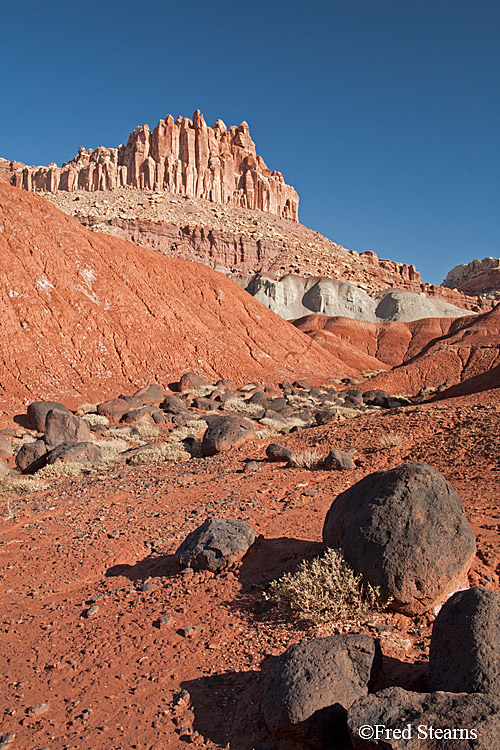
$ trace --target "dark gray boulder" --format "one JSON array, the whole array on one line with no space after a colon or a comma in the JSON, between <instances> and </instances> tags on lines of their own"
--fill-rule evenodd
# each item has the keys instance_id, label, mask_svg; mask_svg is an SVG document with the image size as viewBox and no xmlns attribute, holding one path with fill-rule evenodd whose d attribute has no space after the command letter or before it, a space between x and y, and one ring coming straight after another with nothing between
<instances>
[{"instance_id":1,"label":"dark gray boulder","mask_svg":"<svg viewBox=\"0 0 500 750\"><path fill-rule=\"evenodd\" d=\"M338 409L321 409L316 411L315 411L313 415L317 425L321 426L327 424L332 421L338 418Z\"/></svg>"},{"instance_id":2,"label":"dark gray boulder","mask_svg":"<svg viewBox=\"0 0 500 750\"><path fill-rule=\"evenodd\" d=\"M389 393L385 391L381 390L371 390L364 392L362 397L363 401L366 405L378 406L384 408L388 408L391 397Z\"/></svg>"},{"instance_id":3,"label":"dark gray boulder","mask_svg":"<svg viewBox=\"0 0 500 750\"><path fill-rule=\"evenodd\" d=\"M101 460L101 450L97 445L91 442L63 444L59 445L48 453L46 459L47 465L52 465L58 463L74 463L72 462L95 464Z\"/></svg>"},{"instance_id":4,"label":"dark gray boulder","mask_svg":"<svg viewBox=\"0 0 500 750\"><path fill-rule=\"evenodd\" d=\"M64 412L59 410L52 410L47 413L45 424L45 429L44 440L49 450L63 443L74 443L90 441L91 435L90 426L88 422L68 412Z\"/></svg>"},{"instance_id":5,"label":"dark gray boulder","mask_svg":"<svg viewBox=\"0 0 500 750\"><path fill-rule=\"evenodd\" d=\"M179 392L192 391L207 387L210 385L206 379L196 374L196 373L189 372L184 374L183 374L179 381L178 386Z\"/></svg>"},{"instance_id":6,"label":"dark gray boulder","mask_svg":"<svg viewBox=\"0 0 500 750\"><path fill-rule=\"evenodd\" d=\"M125 412L121 418L120 422L126 424L134 424L146 422L150 424L153 422L152 416L152 412L156 411L155 406L142 406L142 407Z\"/></svg>"},{"instance_id":7,"label":"dark gray boulder","mask_svg":"<svg viewBox=\"0 0 500 750\"><path fill-rule=\"evenodd\" d=\"M287 462L293 459L295 455L293 451L286 447L278 444L271 443L267 446L266 451L266 455L269 460L273 462Z\"/></svg>"},{"instance_id":8,"label":"dark gray boulder","mask_svg":"<svg viewBox=\"0 0 500 750\"><path fill-rule=\"evenodd\" d=\"M29 405L27 409L27 419L29 428L41 433L45 431L45 423L46 417L49 411L57 409L64 412L68 412L69 411L66 406L58 402L52 401L39 401Z\"/></svg>"},{"instance_id":9,"label":"dark gray boulder","mask_svg":"<svg viewBox=\"0 0 500 750\"><path fill-rule=\"evenodd\" d=\"M348 709L348 723L353 745L356 750L457 750L468 748L476 750L492 750L499 747L500 727L500 698L489 695L458 693L435 692L428 694L410 692L398 687L391 687L358 700ZM372 732L373 738L367 737Z\"/></svg>"},{"instance_id":10,"label":"dark gray boulder","mask_svg":"<svg viewBox=\"0 0 500 750\"><path fill-rule=\"evenodd\" d=\"M45 465L45 458L47 451L47 446L43 440L39 440L29 443L24 443L20 448L16 455L15 461L18 468L24 473L28 474L33 473Z\"/></svg>"},{"instance_id":11,"label":"dark gray boulder","mask_svg":"<svg viewBox=\"0 0 500 750\"><path fill-rule=\"evenodd\" d=\"M457 592L442 607L433 625L429 658L429 686L431 690L436 691L500 694L500 593L480 587L475 587L468 590Z\"/></svg>"},{"instance_id":12,"label":"dark gray boulder","mask_svg":"<svg viewBox=\"0 0 500 750\"><path fill-rule=\"evenodd\" d=\"M120 398L116 398L98 404L97 409L97 414L104 416L112 422L119 422L121 418L126 412L130 410L130 404L124 399Z\"/></svg>"},{"instance_id":13,"label":"dark gray boulder","mask_svg":"<svg viewBox=\"0 0 500 750\"><path fill-rule=\"evenodd\" d=\"M180 398L175 396L170 395L165 397L165 398L160 405L161 409L170 414L185 414L188 410L185 402Z\"/></svg>"},{"instance_id":14,"label":"dark gray boulder","mask_svg":"<svg viewBox=\"0 0 500 750\"><path fill-rule=\"evenodd\" d=\"M162 387L155 383L152 383L139 389L133 394L133 398L145 404L159 404L165 397L165 393Z\"/></svg>"},{"instance_id":15,"label":"dark gray boulder","mask_svg":"<svg viewBox=\"0 0 500 750\"><path fill-rule=\"evenodd\" d=\"M348 470L352 470L356 468L356 465L351 455L343 451L332 449L323 462L323 468L327 470L337 470L341 471Z\"/></svg>"},{"instance_id":16,"label":"dark gray boulder","mask_svg":"<svg viewBox=\"0 0 500 750\"><path fill-rule=\"evenodd\" d=\"M391 470L371 474L337 497L326 516L323 531L324 546L341 549L348 564L374 586L380 586L383 598L393 597L392 608L408 615L420 614L427 611L462 586L475 553L475 536L467 521L460 498L454 489L439 472L428 465L414 463L402 465Z\"/></svg>"},{"instance_id":17,"label":"dark gray boulder","mask_svg":"<svg viewBox=\"0 0 500 750\"><path fill-rule=\"evenodd\" d=\"M245 520L225 519L207 519L204 523L187 536L175 553L176 560L183 567L189 567L195 570L204 570L219 571L225 568L237 560L241 559L255 540L255 532Z\"/></svg>"},{"instance_id":18,"label":"dark gray boulder","mask_svg":"<svg viewBox=\"0 0 500 750\"><path fill-rule=\"evenodd\" d=\"M237 416L230 415L217 417L211 420L209 425L203 436L202 443L202 452L203 456L211 456L220 452L224 452L238 447L254 435L254 431L252 423L248 420Z\"/></svg>"},{"instance_id":19,"label":"dark gray boulder","mask_svg":"<svg viewBox=\"0 0 500 750\"><path fill-rule=\"evenodd\" d=\"M359 698L368 694L368 686L380 667L382 656L378 642L365 635L348 634L313 639L291 646L273 663L264 692L262 706L264 719L270 731L279 737L301 740L320 748L343 746L348 737L346 709Z\"/></svg>"}]
</instances>

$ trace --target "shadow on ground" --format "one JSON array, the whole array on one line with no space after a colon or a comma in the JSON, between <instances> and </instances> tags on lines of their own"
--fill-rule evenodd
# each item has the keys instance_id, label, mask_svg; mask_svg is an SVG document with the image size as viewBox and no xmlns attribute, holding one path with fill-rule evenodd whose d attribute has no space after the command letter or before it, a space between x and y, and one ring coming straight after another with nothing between
<instances>
[{"instance_id":1,"label":"shadow on ground","mask_svg":"<svg viewBox=\"0 0 500 750\"><path fill-rule=\"evenodd\" d=\"M137 562L133 565L124 564L120 564L113 566L106 571L106 577L122 576L126 577L135 582L158 577L171 577L179 574L180 568L173 555L161 555L157 556L151 555Z\"/></svg>"}]
</instances>

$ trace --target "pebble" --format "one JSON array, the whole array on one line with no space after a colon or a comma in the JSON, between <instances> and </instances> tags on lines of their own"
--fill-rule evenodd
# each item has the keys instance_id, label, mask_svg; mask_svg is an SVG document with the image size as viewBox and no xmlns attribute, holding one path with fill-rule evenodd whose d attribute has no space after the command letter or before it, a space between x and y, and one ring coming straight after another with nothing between
<instances>
[{"instance_id":1,"label":"pebble","mask_svg":"<svg viewBox=\"0 0 500 750\"><path fill-rule=\"evenodd\" d=\"M43 703L33 706L29 707L26 711L27 715L34 715L36 716L41 715L47 712L49 708L49 703Z\"/></svg>"},{"instance_id":2,"label":"pebble","mask_svg":"<svg viewBox=\"0 0 500 750\"><path fill-rule=\"evenodd\" d=\"M243 470L244 473L251 473L257 471L258 471L259 467L258 463L255 461L249 461L245 463Z\"/></svg>"},{"instance_id":3,"label":"pebble","mask_svg":"<svg viewBox=\"0 0 500 750\"><path fill-rule=\"evenodd\" d=\"M140 589L140 590L144 592L148 592L154 589L154 583L150 582L145 582L147 583L143 583Z\"/></svg>"},{"instance_id":4,"label":"pebble","mask_svg":"<svg viewBox=\"0 0 500 750\"><path fill-rule=\"evenodd\" d=\"M12 743L15 738L15 733L9 733L1 736L0 737L0 750L4 750Z\"/></svg>"},{"instance_id":5,"label":"pebble","mask_svg":"<svg viewBox=\"0 0 500 750\"><path fill-rule=\"evenodd\" d=\"M98 605L93 605L88 609L84 611L83 616L87 618L92 616L97 613L99 609Z\"/></svg>"}]
</instances>

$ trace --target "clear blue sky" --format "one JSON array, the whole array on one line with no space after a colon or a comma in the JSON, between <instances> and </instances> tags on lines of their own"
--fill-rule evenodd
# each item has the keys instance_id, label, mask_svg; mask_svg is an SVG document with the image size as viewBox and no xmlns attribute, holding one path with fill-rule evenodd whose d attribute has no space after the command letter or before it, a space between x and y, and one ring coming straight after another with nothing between
<instances>
[{"instance_id":1,"label":"clear blue sky","mask_svg":"<svg viewBox=\"0 0 500 750\"><path fill-rule=\"evenodd\" d=\"M499 256L500 4L495 0L368 0L219 2L151 0L143 5L129 0L85 1L27 0L2 6L0 156L33 164L61 163L74 157L78 147L117 146L137 124L154 124L167 114L190 116L199 107L210 125L220 116L228 125L247 120L258 151L272 169L278 169L299 192L301 222L357 252L374 249L380 256L416 264L426 281L439 282L451 266L478 257Z\"/></svg>"}]
</instances>

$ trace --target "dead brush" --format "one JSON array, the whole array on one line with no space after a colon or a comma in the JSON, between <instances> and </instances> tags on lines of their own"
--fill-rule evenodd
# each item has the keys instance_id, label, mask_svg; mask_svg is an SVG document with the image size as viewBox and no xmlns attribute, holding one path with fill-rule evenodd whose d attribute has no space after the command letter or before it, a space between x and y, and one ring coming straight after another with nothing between
<instances>
[{"instance_id":1,"label":"dead brush","mask_svg":"<svg viewBox=\"0 0 500 750\"><path fill-rule=\"evenodd\" d=\"M380 445L384 449L389 449L399 447L403 444L403 438L400 434L394 433L388 433L381 436L379 440Z\"/></svg>"},{"instance_id":2,"label":"dead brush","mask_svg":"<svg viewBox=\"0 0 500 750\"><path fill-rule=\"evenodd\" d=\"M299 453L295 453L289 462L291 467L294 468L314 470L318 469L323 465L324 458L317 449L313 448L314 449L307 449Z\"/></svg>"},{"instance_id":3,"label":"dead brush","mask_svg":"<svg viewBox=\"0 0 500 750\"><path fill-rule=\"evenodd\" d=\"M277 580L272 581L264 595L266 600L277 605L278 609L290 616L294 620L315 627L330 625L358 624L365 621L375 613L386 607L388 603L380 600L380 589L364 582L361 575L356 575L350 566L345 561L341 552L335 549L328 549L323 555L312 560L303 560L295 573L287 573Z\"/></svg>"}]
</instances>

